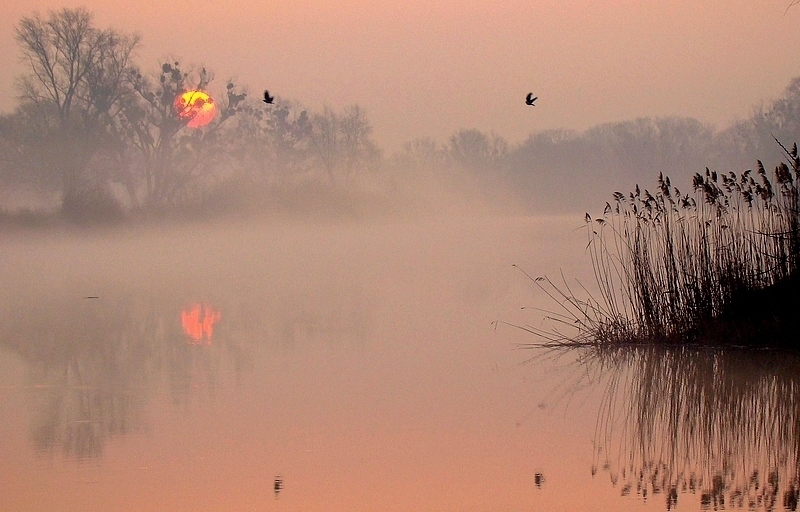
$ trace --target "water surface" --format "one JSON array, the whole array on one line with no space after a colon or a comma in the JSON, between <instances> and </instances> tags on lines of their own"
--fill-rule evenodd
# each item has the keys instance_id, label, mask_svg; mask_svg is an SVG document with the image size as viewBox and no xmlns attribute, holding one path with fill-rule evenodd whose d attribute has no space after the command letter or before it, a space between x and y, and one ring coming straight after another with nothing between
<instances>
[{"instance_id":1,"label":"water surface","mask_svg":"<svg viewBox=\"0 0 800 512\"><path fill-rule=\"evenodd\" d=\"M684 510L737 505L780 509L797 477L797 366L792 358L713 353L633 351L556 353L516 348L532 335L496 321L547 326L534 308L554 309L551 301L512 264L534 275L568 276L590 282L591 273L579 216L560 217L443 217L407 220L195 224L109 230L1 234L0 253L0 441L0 511L91 510L330 510L334 511L663 510L677 505ZM276 475L284 482L279 494L273 490Z\"/></svg>"}]
</instances>

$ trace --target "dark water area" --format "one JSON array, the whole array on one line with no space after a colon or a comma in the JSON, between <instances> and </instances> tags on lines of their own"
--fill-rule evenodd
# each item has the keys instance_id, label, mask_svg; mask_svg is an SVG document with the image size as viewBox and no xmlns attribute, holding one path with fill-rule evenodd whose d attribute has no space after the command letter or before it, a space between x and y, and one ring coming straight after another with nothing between
<instances>
[{"instance_id":1,"label":"dark water area","mask_svg":"<svg viewBox=\"0 0 800 512\"><path fill-rule=\"evenodd\" d=\"M535 275L568 275L589 283L592 276L579 217L559 217L453 217L365 222L256 222L99 231L0 234L0 458L0 511L143 510L376 510L497 511L796 509L798 482L798 357L777 353L640 349L551 351L520 348L532 335L505 324L547 326L535 308L553 309L549 301L512 263Z\"/></svg>"}]
</instances>

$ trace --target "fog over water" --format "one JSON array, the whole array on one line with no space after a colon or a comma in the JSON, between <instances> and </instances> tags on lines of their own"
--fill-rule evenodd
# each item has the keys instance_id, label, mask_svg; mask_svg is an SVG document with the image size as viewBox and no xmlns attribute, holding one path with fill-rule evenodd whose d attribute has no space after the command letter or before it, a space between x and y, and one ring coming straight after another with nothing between
<instances>
[{"instance_id":1,"label":"fog over water","mask_svg":"<svg viewBox=\"0 0 800 512\"><path fill-rule=\"evenodd\" d=\"M541 335L576 332L544 275L569 295L600 298L588 245L599 213L647 207L651 218L700 219L704 191L743 190L746 204L772 190L767 175L800 137L800 72L793 67L800 44L795 34L800 4L768 1L642 2L382 2L189 3L183 0L147 5L90 0L84 10L49 0L9 1L0 8L0 130L0 511L485 511L796 510L800 495L800 359L795 354L687 347L543 347ZM64 27L85 31L70 61ZM608 271L628 270L615 253L604 260ZM523 103L530 91L539 97L534 108ZM260 99L266 87L276 98L269 105Z\"/></svg>"},{"instance_id":2,"label":"fog over water","mask_svg":"<svg viewBox=\"0 0 800 512\"><path fill-rule=\"evenodd\" d=\"M13 473L2 476L13 487L11 509L82 508L89 505L212 510L285 506L302 508L399 510L416 507L456 511L469 503L520 503L533 498L532 475L547 459L549 448L534 449L542 411L535 406L548 396L525 382L542 378L518 366L527 357L512 350L517 331L492 328L491 321L512 317L521 304L530 304L529 284L510 264L524 261L535 267L559 265L548 250L531 259L533 245L567 239L574 221L561 218L452 217L401 221L291 223L191 224L160 229L4 236L4 295L3 366L4 424L9 436L4 448ZM181 324L197 303L220 316L197 340ZM277 473L283 474L287 487L275 504L270 482Z\"/></svg>"},{"instance_id":3,"label":"fog over water","mask_svg":"<svg viewBox=\"0 0 800 512\"><path fill-rule=\"evenodd\" d=\"M529 333L494 321L545 326L544 314L520 307L553 309L553 305L512 263L534 275L571 276L591 285L582 226L573 217L477 216L459 215L398 220L178 223L153 228L3 233L0 350L0 424L4 510L312 510L610 510L665 509L672 484L682 508L697 509L711 496L771 496L745 486L753 469L760 469L763 490L773 468L780 476L777 503L796 475L784 464L795 457L793 426L771 444L760 440L777 425L794 425L796 412L772 386L794 389L793 377L773 371L766 361L740 385L738 377L703 374L722 365L688 355L681 367L694 369L686 376L657 354L568 352L556 353L514 348L534 340ZM731 378L730 390L716 389L706 402L750 420L719 423L695 400L705 384ZM647 480L644 499L633 474L640 469L653 471L652 459L670 465L668 478ZM707 433L670 444L658 432L676 428ZM707 427L683 426L656 411L686 408L678 417ZM276 496L272 480L280 474L285 486ZM665 391L646 383L655 378Z\"/></svg>"}]
</instances>

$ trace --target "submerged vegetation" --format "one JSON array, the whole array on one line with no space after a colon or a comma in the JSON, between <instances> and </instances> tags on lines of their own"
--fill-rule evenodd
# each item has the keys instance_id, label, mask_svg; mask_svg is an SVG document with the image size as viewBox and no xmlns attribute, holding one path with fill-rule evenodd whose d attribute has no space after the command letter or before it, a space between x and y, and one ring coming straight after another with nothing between
<instances>
[{"instance_id":1,"label":"submerged vegetation","mask_svg":"<svg viewBox=\"0 0 800 512\"><path fill-rule=\"evenodd\" d=\"M653 342L783 347L796 347L800 325L795 309L798 300L800 253L800 198L798 194L800 160L796 143L789 149L781 145L786 157L769 176L760 160L755 172L719 174L708 169L693 176L693 197L672 186L669 178L659 175L656 193L638 187L627 195L614 193L614 204L607 203L602 218L586 217L589 250L598 292L585 300L578 299L568 285L558 286L545 277L534 279L562 308L550 317L558 323L577 329L577 334L534 330L551 344L592 344Z\"/></svg>"}]
</instances>

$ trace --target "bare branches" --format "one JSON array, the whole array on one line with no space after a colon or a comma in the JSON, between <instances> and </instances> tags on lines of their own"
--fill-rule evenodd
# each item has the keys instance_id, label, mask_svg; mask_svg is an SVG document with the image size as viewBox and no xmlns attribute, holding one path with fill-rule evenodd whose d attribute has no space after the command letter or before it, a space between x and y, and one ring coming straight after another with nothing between
<instances>
[{"instance_id":1,"label":"bare branches","mask_svg":"<svg viewBox=\"0 0 800 512\"><path fill-rule=\"evenodd\" d=\"M369 169L377 159L379 154L377 147L371 140L372 128L363 110L357 104L344 109L343 113L338 113L325 105L323 112L312 117L311 124L310 140L316 156L325 172L331 186L351 185L358 175Z\"/></svg>"}]
</instances>

